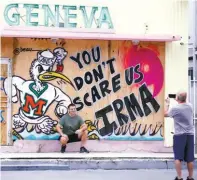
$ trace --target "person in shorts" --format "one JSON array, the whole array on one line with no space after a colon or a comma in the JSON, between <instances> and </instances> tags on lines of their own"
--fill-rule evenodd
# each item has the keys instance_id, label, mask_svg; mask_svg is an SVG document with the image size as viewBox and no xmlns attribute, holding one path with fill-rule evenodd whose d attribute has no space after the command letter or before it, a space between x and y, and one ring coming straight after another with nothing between
<instances>
[{"instance_id":1,"label":"person in shorts","mask_svg":"<svg viewBox=\"0 0 197 180\"><path fill-rule=\"evenodd\" d=\"M191 104L187 103L186 101L187 97L187 93L185 91L181 91L176 94L176 100L178 103L177 105L169 109L170 102L170 98L166 99L166 104L165 117L172 117L174 120L174 125L175 131L173 139L173 147L175 162L175 167L177 172L177 176L174 180L183 180L182 175L182 170L181 165L182 167L182 161L183 161L187 162L187 166L189 175L186 180L194 180L193 177L193 171L194 151L194 129L193 110Z\"/></svg>"},{"instance_id":2,"label":"person in shorts","mask_svg":"<svg viewBox=\"0 0 197 180\"><path fill-rule=\"evenodd\" d=\"M59 132L60 136L60 141L62 146L61 148L61 152L64 153L66 149L66 144L68 143L81 141L81 145L80 152L83 153L89 153L89 151L85 148L85 144L88 138L88 135L87 126L82 119L76 112L77 112L75 104L70 104L68 107L68 113L63 116L62 117L60 120L58 125L57 126L57 131Z\"/></svg>"}]
</instances>

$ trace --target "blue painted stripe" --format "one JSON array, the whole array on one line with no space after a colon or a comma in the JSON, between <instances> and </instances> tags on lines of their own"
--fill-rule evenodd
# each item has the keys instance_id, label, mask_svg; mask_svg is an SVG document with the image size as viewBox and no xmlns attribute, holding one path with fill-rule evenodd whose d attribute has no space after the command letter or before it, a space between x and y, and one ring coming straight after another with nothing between
<instances>
[{"instance_id":1,"label":"blue painted stripe","mask_svg":"<svg viewBox=\"0 0 197 180\"><path fill-rule=\"evenodd\" d=\"M47 135L39 137L40 136L37 137L33 135L29 135L31 136L23 137L25 141L26 140L58 140L59 139L59 135L57 136ZM12 138L13 140L17 140L18 138L17 137L13 135Z\"/></svg>"},{"instance_id":2,"label":"blue painted stripe","mask_svg":"<svg viewBox=\"0 0 197 180\"><path fill-rule=\"evenodd\" d=\"M113 137L115 136L110 136L108 137L100 137L101 140L105 140L120 141L162 141L165 139L162 137L143 137L127 136L123 136L117 137L119 136ZM33 136L29 136L24 138L26 140L58 140L59 136L43 136L39 137ZM18 138L15 136L13 136L13 140L17 140Z\"/></svg>"}]
</instances>

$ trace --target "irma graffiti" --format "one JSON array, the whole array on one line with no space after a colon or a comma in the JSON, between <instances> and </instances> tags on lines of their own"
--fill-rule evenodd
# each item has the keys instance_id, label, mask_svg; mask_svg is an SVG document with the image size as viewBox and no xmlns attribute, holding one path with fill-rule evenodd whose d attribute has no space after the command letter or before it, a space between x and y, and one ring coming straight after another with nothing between
<instances>
[{"instance_id":1,"label":"irma graffiti","mask_svg":"<svg viewBox=\"0 0 197 180\"><path fill-rule=\"evenodd\" d=\"M78 111L82 110L86 106L92 106L98 101L106 96L110 95L111 93L115 93L121 90L121 84L120 77L123 73L116 73L114 65L116 63L114 58L104 61L100 63L101 59L101 51L99 47L94 47L90 52L84 50L82 53L78 53L75 57L73 56L69 57L77 64L79 69L83 69L84 67L92 63L98 63L98 67L91 71L87 71L84 75L84 77L75 77L74 82L77 89L79 91L85 86L89 86L95 82L97 85L91 86L89 91L82 96L84 97L77 97L72 100L77 106ZM151 93L144 82L139 88L141 106L134 93L123 97L122 99L117 99L112 102L108 105L103 105L105 107L95 112L95 117L103 120L105 126L101 129L98 130L101 136L109 135L111 134L120 127L129 123L130 122L135 121L139 117L149 116L153 112L159 112L160 106ZM124 77L125 81L128 86L132 86L134 84L140 84L144 79L144 75L141 71L140 63L130 67L124 71ZM104 69L107 68L113 78L106 80L104 76ZM117 121L115 119L111 124L108 118L108 113L115 113ZM153 135L157 133L159 128L156 127L152 134ZM127 110L127 114L123 114L122 111L125 107ZM130 135L137 135L138 130L132 132ZM148 127L143 134L141 133L143 136L147 131ZM149 107L149 103L151 104L152 108Z\"/></svg>"}]
</instances>

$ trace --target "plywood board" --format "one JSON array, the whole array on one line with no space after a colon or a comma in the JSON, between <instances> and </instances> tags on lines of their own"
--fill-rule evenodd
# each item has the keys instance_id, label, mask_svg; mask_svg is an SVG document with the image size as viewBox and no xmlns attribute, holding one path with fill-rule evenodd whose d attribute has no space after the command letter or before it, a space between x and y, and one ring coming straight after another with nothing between
<instances>
[{"instance_id":1,"label":"plywood board","mask_svg":"<svg viewBox=\"0 0 197 180\"><path fill-rule=\"evenodd\" d=\"M165 43L140 42L137 46L128 41L67 40L61 39L56 42L52 42L51 39L39 39L17 38L15 41L14 53L14 71L13 82L15 85L17 100L13 107L13 122L16 122L13 127L15 134L14 138L31 139L59 139L59 134L54 130L60 116L66 112L66 108L71 101L76 104L79 114L88 125L89 137L91 139L128 140L163 140L163 118L164 86ZM49 79L42 79L40 75L47 71L53 74L53 78ZM48 122L52 124L51 128L45 128ZM72 83L68 82L68 78Z\"/></svg>"},{"instance_id":2,"label":"plywood board","mask_svg":"<svg viewBox=\"0 0 197 180\"><path fill-rule=\"evenodd\" d=\"M1 80L0 99L0 128L1 132L0 135L1 133L0 143L1 145L5 145L7 142L7 119L8 121L7 116L7 95L6 95L4 90L3 83L4 80L7 76L8 68L7 64L0 64L1 71L0 72L1 72L0 76Z\"/></svg>"}]
</instances>

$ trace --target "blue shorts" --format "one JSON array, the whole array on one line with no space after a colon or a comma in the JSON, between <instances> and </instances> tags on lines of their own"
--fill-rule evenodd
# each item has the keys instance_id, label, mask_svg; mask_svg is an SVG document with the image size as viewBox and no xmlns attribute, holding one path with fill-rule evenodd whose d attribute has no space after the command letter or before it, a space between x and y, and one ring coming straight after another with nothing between
<instances>
[{"instance_id":1,"label":"blue shorts","mask_svg":"<svg viewBox=\"0 0 197 180\"><path fill-rule=\"evenodd\" d=\"M174 135L173 142L173 148L175 159L176 160L184 161L188 163L194 161L194 135L190 135L184 134L182 135Z\"/></svg>"}]
</instances>

